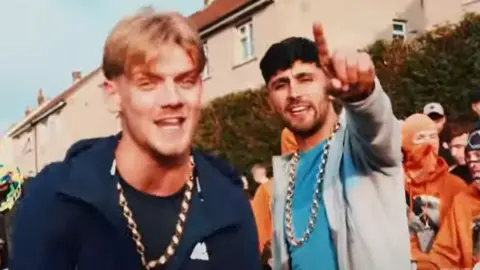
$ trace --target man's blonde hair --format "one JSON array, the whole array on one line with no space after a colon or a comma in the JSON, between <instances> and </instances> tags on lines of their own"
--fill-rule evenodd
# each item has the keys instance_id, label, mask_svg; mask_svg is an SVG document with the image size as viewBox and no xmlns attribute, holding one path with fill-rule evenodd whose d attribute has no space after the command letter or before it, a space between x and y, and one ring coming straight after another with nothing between
<instances>
[{"instance_id":1,"label":"man's blonde hair","mask_svg":"<svg viewBox=\"0 0 480 270\"><path fill-rule=\"evenodd\" d=\"M107 39L104 47L103 62L102 66L105 77L110 80L123 75L130 76L133 68L140 67L147 67L159 58L159 45L171 43L176 44L184 49L191 58L199 73L203 70L206 61L200 38L195 26L186 18L180 14L175 12L163 13L156 13L150 10L144 10L144 11L120 21L113 29Z\"/></svg>"}]
</instances>

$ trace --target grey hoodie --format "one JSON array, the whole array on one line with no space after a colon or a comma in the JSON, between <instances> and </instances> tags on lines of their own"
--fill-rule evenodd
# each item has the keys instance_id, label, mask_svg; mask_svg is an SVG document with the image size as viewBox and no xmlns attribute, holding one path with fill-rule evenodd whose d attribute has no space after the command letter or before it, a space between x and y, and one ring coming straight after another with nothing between
<instances>
[{"instance_id":1,"label":"grey hoodie","mask_svg":"<svg viewBox=\"0 0 480 270\"><path fill-rule=\"evenodd\" d=\"M330 228L337 253L339 270L410 270L410 249L407 217L405 211L405 197L401 149L401 137L399 124L393 113L390 101L377 79L375 90L368 98L359 102L345 104L340 120L341 127L332 140L323 185L323 196ZM274 186L272 208L274 228L273 245L274 270L290 270L288 249L284 229L284 214L290 155L273 158ZM352 163L356 171L342 184L339 173L345 161Z\"/></svg>"}]
</instances>

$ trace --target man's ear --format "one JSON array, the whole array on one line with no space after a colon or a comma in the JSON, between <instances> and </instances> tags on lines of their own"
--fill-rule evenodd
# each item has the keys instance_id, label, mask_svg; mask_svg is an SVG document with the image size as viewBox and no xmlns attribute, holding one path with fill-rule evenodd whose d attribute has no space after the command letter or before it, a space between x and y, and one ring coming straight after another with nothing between
<instances>
[{"instance_id":1,"label":"man's ear","mask_svg":"<svg viewBox=\"0 0 480 270\"><path fill-rule=\"evenodd\" d=\"M107 108L108 110L116 115L118 115L120 111L121 105L120 93L119 92L117 82L110 80L105 80L102 86L106 102Z\"/></svg>"},{"instance_id":2,"label":"man's ear","mask_svg":"<svg viewBox=\"0 0 480 270\"><path fill-rule=\"evenodd\" d=\"M268 107L273 111L275 111L275 108L269 97L269 91L268 86L264 86L262 90L263 91L263 95L264 95L267 102Z\"/></svg>"}]
</instances>

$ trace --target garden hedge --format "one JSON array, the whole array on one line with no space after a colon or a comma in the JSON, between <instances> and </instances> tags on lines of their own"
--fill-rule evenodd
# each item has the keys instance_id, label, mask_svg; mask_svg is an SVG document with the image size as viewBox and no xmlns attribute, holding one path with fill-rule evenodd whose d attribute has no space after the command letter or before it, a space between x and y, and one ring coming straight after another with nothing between
<instances>
[{"instance_id":1,"label":"garden hedge","mask_svg":"<svg viewBox=\"0 0 480 270\"><path fill-rule=\"evenodd\" d=\"M420 35L415 39L406 43L401 41L377 41L366 49L371 55L374 61L378 76L392 101L395 114L401 119L415 112L419 112L427 102L440 102L444 107L450 121L464 121L473 118L469 104L469 97L473 90L480 87L480 15L468 14L459 23L442 25ZM204 109L195 144L200 148L223 158L241 171L246 171L255 163L270 163L272 156L280 153L280 134L283 126L267 102L264 89L252 89L221 97L213 101Z\"/></svg>"}]
</instances>

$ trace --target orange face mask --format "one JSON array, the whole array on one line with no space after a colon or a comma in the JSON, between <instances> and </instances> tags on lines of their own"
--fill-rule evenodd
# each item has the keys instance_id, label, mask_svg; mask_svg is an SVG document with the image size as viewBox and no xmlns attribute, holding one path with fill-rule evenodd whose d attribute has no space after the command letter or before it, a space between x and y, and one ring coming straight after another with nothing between
<instances>
[{"instance_id":1,"label":"orange face mask","mask_svg":"<svg viewBox=\"0 0 480 270\"><path fill-rule=\"evenodd\" d=\"M434 168L436 164L436 155L434 147L429 143L419 143L417 138L414 137L420 133L428 134L429 131L436 129L435 123L427 116L422 114L413 114L404 121L402 125L402 150L404 154L404 165L407 170L411 170L424 169L429 170Z\"/></svg>"},{"instance_id":2,"label":"orange face mask","mask_svg":"<svg viewBox=\"0 0 480 270\"><path fill-rule=\"evenodd\" d=\"M404 151L404 167L408 170L415 170L424 169L427 171L434 170L436 163L436 154L432 145L428 144L422 144L414 147L409 151Z\"/></svg>"}]
</instances>

